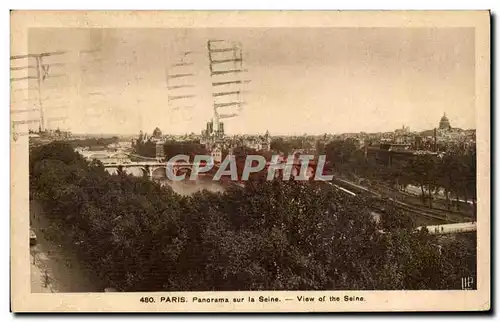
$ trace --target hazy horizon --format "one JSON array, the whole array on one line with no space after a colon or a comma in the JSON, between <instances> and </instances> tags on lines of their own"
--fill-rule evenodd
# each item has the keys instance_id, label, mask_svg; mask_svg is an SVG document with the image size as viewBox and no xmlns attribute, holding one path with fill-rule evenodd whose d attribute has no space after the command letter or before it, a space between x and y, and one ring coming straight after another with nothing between
<instances>
[{"instance_id":1,"label":"hazy horizon","mask_svg":"<svg viewBox=\"0 0 500 322\"><path fill-rule=\"evenodd\" d=\"M67 120L61 126L75 133L97 133L134 134L141 130L150 133L157 126L165 133L180 134L194 132L198 135L212 115L211 91L205 42L209 39L223 39L242 42L247 78L251 80L246 97L247 104L239 116L224 121L227 134L259 134L268 130L273 135L300 135L304 133L315 135L326 133L389 132L406 125L413 131L429 130L437 126L444 112L453 126L465 129L475 128L475 77L474 28L296 28L114 29L29 29L29 52L34 53L62 50L70 52L64 57L66 78L49 79L44 86L46 115L51 113L51 106L66 106ZM184 50L195 51L193 61L196 67L197 95L192 112L183 115L168 108L165 76L168 66L180 60ZM78 62L78 51L98 50L83 65Z\"/></svg>"},{"instance_id":2,"label":"hazy horizon","mask_svg":"<svg viewBox=\"0 0 500 322\"><path fill-rule=\"evenodd\" d=\"M356 132L346 132L338 133L334 132L316 133L317 134L309 133L269 133L271 137L284 137L301 136L305 135L310 136L315 136L330 135L335 136L349 134L358 134L363 133L370 134L393 133L395 130L388 130L390 131L376 132L366 132L362 131ZM76 136L103 137L111 137L115 136L124 137L132 137L134 138L138 136L139 132L135 133L104 133L96 132L92 133L88 132L72 132L72 135ZM162 135L182 136L186 135L190 135L193 133L196 135L200 135L200 133L192 132L176 133L164 132L162 129ZM258 132L253 133L249 133L227 134L229 136L237 135L244 136L246 135L251 136L263 135L266 133ZM414 133L419 133L429 131L433 131L434 128L431 129L414 131L410 131ZM142 132L145 134L152 135L153 129L148 130ZM469 131L475 131L475 128L466 128L460 130Z\"/></svg>"}]
</instances>

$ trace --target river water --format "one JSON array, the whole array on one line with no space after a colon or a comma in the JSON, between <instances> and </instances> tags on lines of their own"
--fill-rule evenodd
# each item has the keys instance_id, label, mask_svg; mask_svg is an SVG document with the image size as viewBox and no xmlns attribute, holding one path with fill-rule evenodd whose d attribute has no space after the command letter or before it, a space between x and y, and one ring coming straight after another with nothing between
<instances>
[{"instance_id":1,"label":"river water","mask_svg":"<svg viewBox=\"0 0 500 322\"><path fill-rule=\"evenodd\" d=\"M166 178L166 175L164 171L162 172L158 171L153 174L154 180L158 182L163 185L168 185L177 193L184 196L192 194L205 189L214 192L222 192L226 189L221 184L208 178L200 177L196 180L172 181ZM138 177L143 176L143 172L139 169L132 168L126 170L128 174ZM112 168L107 168L106 171L111 174L116 174L116 169Z\"/></svg>"},{"instance_id":2,"label":"river water","mask_svg":"<svg viewBox=\"0 0 500 322\"><path fill-rule=\"evenodd\" d=\"M224 192L225 188L220 184L216 182L210 180L184 181L171 181L167 179L164 179L159 182L163 185L167 185L171 187L173 191L181 195L190 195L199 191L206 190L213 192Z\"/></svg>"}]
</instances>

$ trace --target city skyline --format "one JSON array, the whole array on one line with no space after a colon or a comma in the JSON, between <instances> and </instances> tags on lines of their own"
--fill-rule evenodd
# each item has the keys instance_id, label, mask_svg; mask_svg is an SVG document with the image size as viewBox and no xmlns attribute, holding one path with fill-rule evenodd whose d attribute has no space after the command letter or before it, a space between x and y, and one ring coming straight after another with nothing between
<instances>
[{"instance_id":1,"label":"city skyline","mask_svg":"<svg viewBox=\"0 0 500 322\"><path fill-rule=\"evenodd\" d=\"M437 125L431 128L424 130L414 130L405 124L400 127L395 129L388 129L387 131L371 132L362 131L354 132L333 132L309 133L305 132L301 133L296 132L286 133L268 133L272 137L295 137L307 135L308 136L324 136L322 135L336 136L366 133L364 134L370 135L394 133L399 130L401 130L403 126L409 130L409 133L419 133L431 131L435 129L440 129ZM142 130L142 133L151 136L155 128L159 128L164 136L188 136L192 135L201 136L200 132L186 130L186 132L182 132L172 133L162 129L160 125L150 129L139 130L139 132L116 133L108 132L72 132L73 135L80 136L98 136L113 137L111 136L136 137ZM263 136L269 130L262 132L251 132L245 133L241 132L237 133L226 133L227 136ZM460 128L464 131L476 131L476 128Z\"/></svg>"},{"instance_id":2,"label":"city skyline","mask_svg":"<svg viewBox=\"0 0 500 322\"><path fill-rule=\"evenodd\" d=\"M10 177L11 261L12 311L37 311L194 311L404 311L433 310L486 311L490 309L490 206L491 12L487 10L312 10L106 10L14 10L10 12ZM122 305L101 299L119 297Z\"/></svg>"},{"instance_id":3,"label":"city skyline","mask_svg":"<svg viewBox=\"0 0 500 322\"><path fill-rule=\"evenodd\" d=\"M435 128L445 112L454 127L466 129L475 128L474 82L474 30L465 28L282 28L266 29L234 28L225 29L30 29L29 51L33 53L60 50L75 52L98 50L93 63L87 63L87 76L83 79L80 66L71 55L66 68L69 80L53 81L47 91L64 93L68 117L65 127L74 132L132 134L142 130L146 132L158 127L165 133L181 134L194 132L198 134L212 116L211 91L206 52L206 40L216 38L242 42L247 77L252 81L245 99L247 104L239 116L224 121L227 134L259 134L267 130L276 135L300 135L304 133L314 135L326 133L389 132L406 124L413 132ZM168 67L179 60L187 49L194 51L198 87L194 110L183 117L176 112L169 110L165 77ZM90 107L99 113L99 117L87 118L84 111ZM96 90L103 94L100 102L89 98ZM45 107L50 110L50 93Z\"/></svg>"}]
</instances>

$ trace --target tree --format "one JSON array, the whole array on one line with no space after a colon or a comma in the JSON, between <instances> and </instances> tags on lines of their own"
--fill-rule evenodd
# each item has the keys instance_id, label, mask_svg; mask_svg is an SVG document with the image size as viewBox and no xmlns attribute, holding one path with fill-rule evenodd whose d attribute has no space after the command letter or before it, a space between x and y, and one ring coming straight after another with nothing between
<instances>
[{"instance_id":1,"label":"tree","mask_svg":"<svg viewBox=\"0 0 500 322\"><path fill-rule=\"evenodd\" d=\"M136 144L134 153L138 155L150 158L152 158L156 157L156 143L149 140L145 142L139 141Z\"/></svg>"},{"instance_id":2,"label":"tree","mask_svg":"<svg viewBox=\"0 0 500 322\"><path fill-rule=\"evenodd\" d=\"M467 239L444 245L438 238L423 230L414 232L414 222L404 213L386 204L379 224L372 217L373 200L347 195L324 183L317 182L253 180L247 183L244 189L230 188L220 194L204 190L188 196L182 196L145 178L109 174L96 162L82 162L76 153L66 149L62 143L42 146L30 156L31 181L30 188L43 203L49 220L64 234L56 236L72 242L79 257L86 261L95 273L115 288L124 291L309 290L431 289L458 288L457 277L475 273L475 242Z\"/></svg>"},{"instance_id":3,"label":"tree","mask_svg":"<svg viewBox=\"0 0 500 322\"><path fill-rule=\"evenodd\" d=\"M275 151L279 153L285 154L287 155L292 152L293 149L290 143L286 142L283 138L277 138L272 140L270 146L271 150Z\"/></svg>"},{"instance_id":4,"label":"tree","mask_svg":"<svg viewBox=\"0 0 500 322\"><path fill-rule=\"evenodd\" d=\"M429 207L433 208L432 207L432 200L433 198L432 193L433 189L437 186L437 165L436 161L433 156L429 155L418 155L413 158L406 169L407 172L410 173L413 182L418 186L420 186L422 193L422 201L425 205L427 198L429 202ZM427 196L425 190L427 190Z\"/></svg>"},{"instance_id":5,"label":"tree","mask_svg":"<svg viewBox=\"0 0 500 322\"><path fill-rule=\"evenodd\" d=\"M438 168L438 177L439 183L444 189L445 197L447 202L447 206L448 210L451 210L451 203L450 194L453 192L457 192L456 187L457 189L460 172L460 166L458 158L454 155L449 153L443 156L439 163Z\"/></svg>"},{"instance_id":6,"label":"tree","mask_svg":"<svg viewBox=\"0 0 500 322\"><path fill-rule=\"evenodd\" d=\"M181 142L173 141L166 141L164 144L164 151L166 158L170 158L177 155L187 155L193 157L196 155L207 155L207 151L203 145L201 145L199 141L185 141Z\"/></svg>"},{"instance_id":7,"label":"tree","mask_svg":"<svg viewBox=\"0 0 500 322\"><path fill-rule=\"evenodd\" d=\"M469 196L472 201L474 209L473 208L474 218L475 218L477 211L477 207L476 203L477 195L476 187L477 183L477 175L476 164L477 160L476 153L475 149L467 152L463 157L464 162L463 177L464 194L466 202Z\"/></svg>"}]
</instances>

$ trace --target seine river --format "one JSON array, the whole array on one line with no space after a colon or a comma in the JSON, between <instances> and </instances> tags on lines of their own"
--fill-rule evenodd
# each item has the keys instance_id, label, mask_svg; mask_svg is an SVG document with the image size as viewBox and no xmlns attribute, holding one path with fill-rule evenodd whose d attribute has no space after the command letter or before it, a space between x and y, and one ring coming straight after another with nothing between
<instances>
[{"instance_id":1,"label":"seine river","mask_svg":"<svg viewBox=\"0 0 500 322\"><path fill-rule=\"evenodd\" d=\"M183 195L189 195L205 189L214 192L222 192L225 190L222 185L209 179L204 180L201 178L195 181L185 180L187 181L172 181L163 176L155 176L155 180L160 181L161 184L170 186L176 193ZM127 173L140 178L143 174L141 169L127 169ZM105 169L111 174L116 173L116 169L110 168Z\"/></svg>"}]
</instances>

